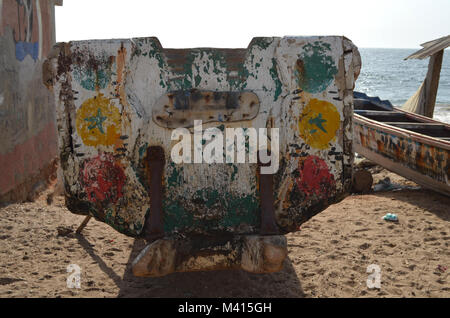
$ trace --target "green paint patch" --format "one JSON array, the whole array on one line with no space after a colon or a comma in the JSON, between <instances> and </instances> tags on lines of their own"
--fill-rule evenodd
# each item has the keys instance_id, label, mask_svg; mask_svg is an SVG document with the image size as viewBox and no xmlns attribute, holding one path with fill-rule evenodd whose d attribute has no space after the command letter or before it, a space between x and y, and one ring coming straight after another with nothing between
<instances>
[{"instance_id":1,"label":"green paint patch","mask_svg":"<svg viewBox=\"0 0 450 318\"><path fill-rule=\"evenodd\" d=\"M282 84L279 78L278 73L276 59L274 58L272 58L272 67L270 70L270 74L275 83L276 91L275 89L274 100L275 102L281 94L282 92Z\"/></svg>"},{"instance_id":2,"label":"green paint patch","mask_svg":"<svg viewBox=\"0 0 450 318\"><path fill-rule=\"evenodd\" d=\"M95 128L98 128L101 133L104 134L106 134L105 133L103 129L103 122L108 118L104 116L102 116L101 109L99 108L96 116L88 117L90 118L85 118L85 121L89 122L91 125L88 126L88 129L91 130Z\"/></svg>"},{"instance_id":3,"label":"green paint patch","mask_svg":"<svg viewBox=\"0 0 450 318\"><path fill-rule=\"evenodd\" d=\"M84 66L79 66L74 66L73 75L74 79L86 90L94 91L98 89L103 89L107 87L111 79L112 74L110 69L106 68L100 68L96 70L89 68L85 69Z\"/></svg>"},{"instance_id":4,"label":"green paint patch","mask_svg":"<svg viewBox=\"0 0 450 318\"><path fill-rule=\"evenodd\" d=\"M137 179L142 186L148 191L149 187L147 178L148 178L146 171L146 166L144 160L144 158L146 155L148 147L148 143L146 143L143 145L138 149L139 159L136 164L132 162L132 168L136 175Z\"/></svg>"},{"instance_id":5,"label":"green paint patch","mask_svg":"<svg viewBox=\"0 0 450 318\"><path fill-rule=\"evenodd\" d=\"M195 77L195 85L197 88L200 84L202 79L200 75L198 73Z\"/></svg>"},{"instance_id":6,"label":"green paint patch","mask_svg":"<svg viewBox=\"0 0 450 318\"><path fill-rule=\"evenodd\" d=\"M199 200L203 202L205 206L209 209L216 205L216 204L220 203L220 195L219 191L214 189L215 190L198 190L194 195L194 196L193 200L198 202Z\"/></svg>"},{"instance_id":7,"label":"green paint patch","mask_svg":"<svg viewBox=\"0 0 450 318\"><path fill-rule=\"evenodd\" d=\"M309 93L319 93L325 90L330 85L338 71L332 58L332 57L327 54L332 51L329 44L317 41L313 44L309 43L303 47L304 51L299 58L295 66L295 73L297 82L300 88Z\"/></svg>"},{"instance_id":8,"label":"green paint patch","mask_svg":"<svg viewBox=\"0 0 450 318\"><path fill-rule=\"evenodd\" d=\"M196 191L192 198L170 196L166 196L164 207L164 227L166 232L180 231L213 232L222 230L233 231L242 225L246 225L256 229L259 225L259 202L255 195L235 195L228 192L223 193L216 189L209 188ZM204 218L198 216L199 214L208 216Z\"/></svg>"},{"instance_id":9,"label":"green paint patch","mask_svg":"<svg viewBox=\"0 0 450 318\"><path fill-rule=\"evenodd\" d=\"M239 196L235 196L230 193L226 193L222 200L225 207L226 212L224 216L220 221L220 225L227 228L234 228L238 227L243 224L255 227L259 227L259 216L258 212L260 207L256 196L252 195Z\"/></svg>"},{"instance_id":10,"label":"green paint patch","mask_svg":"<svg viewBox=\"0 0 450 318\"><path fill-rule=\"evenodd\" d=\"M159 48L154 47L153 50L149 51L148 55L150 59L151 58L155 58L158 62L158 65L160 69L163 69L166 65L166 63L159 49ZM153 46L155 45L153 44L152 44Z\"/></svg>"},{"instance_id":11,"label":"green paint patch","mask_svg":"<svg viewBox=\"0 0 450 318\"><path fill-rule=\"evenodd\" d=\"M221 51L217 50L210 50L206 51L208 52L210 58L213 62L213 72L217 75L223 74L225 71L227 66L224 54ZM210 69L209 65L208 68Z\"/></svg>"},{"instance_id":12,"label":"green paint patch","mask_svg":"<svg viewBox=\"0 0 450 318\"><path fill-rule=\"evenodd\" d=\"M257 37L259 38L254 38L252 42L252 46L256 46L263 50L266 50L273 42L274 41L273 38L263 37Z\"/></svg>"},{"instance_id":13,"label":"green paint patch","mask_svg":"<svg viewBox=\"0 0 450 318\"><path fill-rule=\"evenodd\" d=\"M163 204L164 214L164 231L167 233L195 226L198 224L194 219L192 214L186 211L178 200L170 200L166 199Z\"/></svg>"},{"instance_id":14,"label":"green paint patch","mask_svg":"<svg viewBox=\"0 0 450 318\"><path fill-rule=\"evenodd\" d=\"M238 173L238 169L237 165L230 163L226 165L228 165L228 166L233 168L232 174L231 176L231 180L232 182L236 180L236 177Z\"/></svg>"},{"instance_id":15,"label":"green paint patch","mask_svg":"<svg viewBox=\"0 0 450 318\"><path fill-rule=\"evenodd\" d=\"M322 131L326 133L327 133L326 129L322 125L328 121L322 118L322 114L320 113L317 117L313 119L312 117L309 121L310 126L311 125L314 125L320 129ZM314 129L310 132L315 132L318 130Z\"/></svg>"},{"instance_id":16,"label":"green paint patch","mask_svg":"<svg viewBox=\"0 0 450 318\"><path fill-rule=\"evenodd\" d=\"M110 206L104 209L105 213L99 213L97 209L92 206L89 210L90 214L99 220L107 224L113 228L120 233L128 236L135 237L139 236L143 229L143 224L137 220L134 224L125 219L119 214L114 211L114 207Z\"/></svg>"},{"instance_id":17,"label":"green paint patch","mask_svg":"<svg viewBox=\"0 0 450 318\"><path fill-rule=\"evenodd\" d=\"M178 168L174 162L171 162L169 166L169 172L167 180L167 185L168 183L169 188L171 188L179 186L183 183L183 169L182 167Z\"/></svg>"}]
</instances>

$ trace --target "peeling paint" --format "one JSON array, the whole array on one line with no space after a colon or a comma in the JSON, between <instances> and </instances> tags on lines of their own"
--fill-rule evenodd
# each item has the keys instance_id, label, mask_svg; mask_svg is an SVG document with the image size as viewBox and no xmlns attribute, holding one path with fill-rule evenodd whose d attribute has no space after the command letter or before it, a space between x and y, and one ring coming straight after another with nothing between
<instances>
[{"instance_id":1,"label":"peeling paint","mask_svg":"<svg viewBox=\"0 0 450 318\"><path fill-rule=\"evenodd\" d=\"M370 152L366 155L374 154L378 155L411 171L417 171L438 183L442 183L442 186L446 185L450 185L450 166L449 155L450 151L444 146L440 147L437 145L427 144L418 140L397 132L388 133L375 128L360 122L356 122L354 126L355 132L355 145L362 150ZM416 181L420 183L421 179Z\"/></svg>"},{"instance_id":2,"label":"peeling paint","mask_svg":"<svg viewBox=\"0 0 450 318\"><path fill-rule=\"evenodd\" d=\"M174 127L191 127L179 120L194 120L197 113L210 119L203 127L224 131L228 128L280 128L280 170L273 176L276 220L281 233L289 232L329 205L342 199L349 192L353 157L351 134L352 124L352 91L357 70L357 60L344 64L344 48L352 48L356 57L357 49L344 37L286 37L282 38L255 38L246 49L164 49L156 38L144 38L129 40L82 41L59 45L58 52L47 63L53 67L53 91L57 105L59 132L59 145L69 209L75 213L93 215L126 235L142 236L145 222L150 210L148 176L150 171L146 157L147 149L154 146L163 148L166 165L162 176L164 227L165 235L221 235L258 233L261 222L257 164L176 164L169 158L174 143L170 138ZM242 99L238 102L211 103L210 97L215 94ZM174 95L190 92L189 101L177 102ZM258 107L254 113L239 111L249 108L253 98ZM300 56L305 63L304 73L296 68ZM93 178L88 167L98 167L99 175ZM232 114L228 118L221 113L224 109ZM246 153L250 149L246 141Z\"/></svg>"},{"instance_id":3,"label":"peeling paint","mask_svg":"<svg viewBox=\"0 0 450 318\"><path fill-rule=\"evenodd\" d=\"M100 203L106 201L115 204L123 195L123 185L125 181L125 174L121 166L115 160L112 154L105 153L91 159L88 159L81 164L81 172L80 179L85 189L89 201L96 203Z\"/></svg>"},{"instance_id":4,"label":"peeling paint","mask_svg":"<svg viewBox=\"0 0 450 318\"><path fill-rule=\"evenodd\" d=\"M317 41L315 42L306 44L303 48L303 52L300 56L295 66L295 72L297 79L300 88L310 93L318 93L325 90L333 80L334 75L337 73L337 69L333 60L326 52L330 52L331 48L329 44Z\"/></svg>"},{"instance_id":5,"label":"peeling paint","mask_svg":"<svg viewBox=\"0 0 450 318\"><path fill-rule=\"evenodd\" d=\"M46 56L54 43L54 24L53 15L55 2L50 1L29 0L25 1L8 0L0 2L0 153L0 203L20 202L32 199L43 187L55 171L58 152L57 148L54 98L42 83L43 77L43 63L42 56Z\"/></svg>"}]
</instances>

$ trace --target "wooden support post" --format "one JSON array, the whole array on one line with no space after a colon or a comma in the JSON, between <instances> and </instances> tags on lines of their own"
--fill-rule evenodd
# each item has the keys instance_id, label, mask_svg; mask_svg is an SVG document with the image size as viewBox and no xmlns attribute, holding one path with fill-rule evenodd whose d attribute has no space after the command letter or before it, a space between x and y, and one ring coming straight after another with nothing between
<instances>
[{"instance_id":1,"label":"wooden support post","mask_svg":"<svg viewBox=\"0 0 450 318\"><path fill-rule=\"evenodd\" d=\"M366 170L359 170L354 173L353 178L353 192L358 193L364 193L362 194L368 193L371 191L373 183L373 178L370 172Z\"/></svg>"},{"instance_id":2,"label":"wooden support post","mask_svg":"<svg viewBox=\"0 0 450 318\"><path fill-rule=\"evenodd\" d=\"M149 147L147 151L148 175L149 188L150 206L150 211L145 224L145 237L147 240L152 241L164 237L163 216L163 209L162 205L163 193L163 186L162 184L163 172L165 164L165 156L163 147Z\"/></svg>"},{"instance_id":3,"label":"wooden support post","mask_svg":"<svg viewBox=\"0 0 450 318\"><path fill-rule=\"evenodd\" d=\"M259 184L260 197L261 211L261 235L278 235L278 228L276 223L275 214L273 187L273 174L261 174L261 167L266 166L270 166L270 162L265 164L261 162L260 157L261 157L260 152L258 155L258 162ZM270 155L270 153L267 154Z\"/></svg>"},{"instance_id":4,"label":"wooden support post","mask_svg":"<svg viewBox=\"0 0 450 318\"><path fill-rule=\"evenodd\" d=\"M80 234L84 228L85 228L92 217L91 216L87 216L84 220L80 225L76 231L77 234Z\"/></svg>"},{"instance_id":5,"label":"wooden support post","mask_svg":"<svg viewBox=\"0 0 450 318\"><path fill-rule=\"evenodd\" d=\"M438 89L439 85L440 75L442 65L444 50L441 50L430 57L428 71L425 83L425 97L423 102L424 104L424 115L428 117L433 118L434 111Z\"/></svg>"}]
</instances>

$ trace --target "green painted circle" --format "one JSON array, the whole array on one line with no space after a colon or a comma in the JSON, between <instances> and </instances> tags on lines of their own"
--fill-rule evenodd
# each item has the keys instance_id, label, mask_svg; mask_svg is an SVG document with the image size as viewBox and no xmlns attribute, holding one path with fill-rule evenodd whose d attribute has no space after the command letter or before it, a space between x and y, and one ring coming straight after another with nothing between
<instances>
[{"instance_id":1,"label":"green painted circle","mask_svg":"<svg viewBox=\"0 0 450 318\"><path fill-rule=\"evenodd\" d=\"M334 77L337 73L337 69L331 56L326 53L331 52L331 48L329 44L316 41L313 44L309 43L303 47L303 52L299 57L295 66L295 73L297 82L300 88L305 91L311 93L319 93L325 90L332 82Z\"/></svg>"}]
</instances>

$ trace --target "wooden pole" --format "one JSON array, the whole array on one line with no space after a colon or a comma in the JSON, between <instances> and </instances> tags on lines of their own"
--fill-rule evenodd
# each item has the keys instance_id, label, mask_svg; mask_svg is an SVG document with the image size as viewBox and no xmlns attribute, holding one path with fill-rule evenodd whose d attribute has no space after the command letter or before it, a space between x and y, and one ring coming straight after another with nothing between
<instances>
[{"instance_id":1,"label":"wooden pole","mask_svg":"<svg viewBox=\"0 0 450 318\"><path fill-rule=\"evenodd\" d=\"M373 183L373 178L370 172L366 170L359 170L354 173L353 178L353 192L358 193L364 193L362 194L368 193L371 191Z\"/></svg>"},{"instance_id":2,"label":"wooden pole","mask_svg":"<svg viewBox=\"0 0 450 318\"><path fill-rule=\"evenodd\" d=\"M91 216L87 216L81 224L76 231L77 235L78 233L79 235L86 226L90 220L91 218Z\"/></svg>"},{"instance_id":3,"label":"wooden pole","mask_svg":"<svg viewBox=\"0 0 450 318\"><path fill-rule=\"evenodd\" d=\"M434 111L439 84L441 70L443 58L444 50L441 50L430 57L428 71L426 79L425 88L425 92L424 109L424 115L428 117L433 118Z\"/></svg>"}]
</instances>

